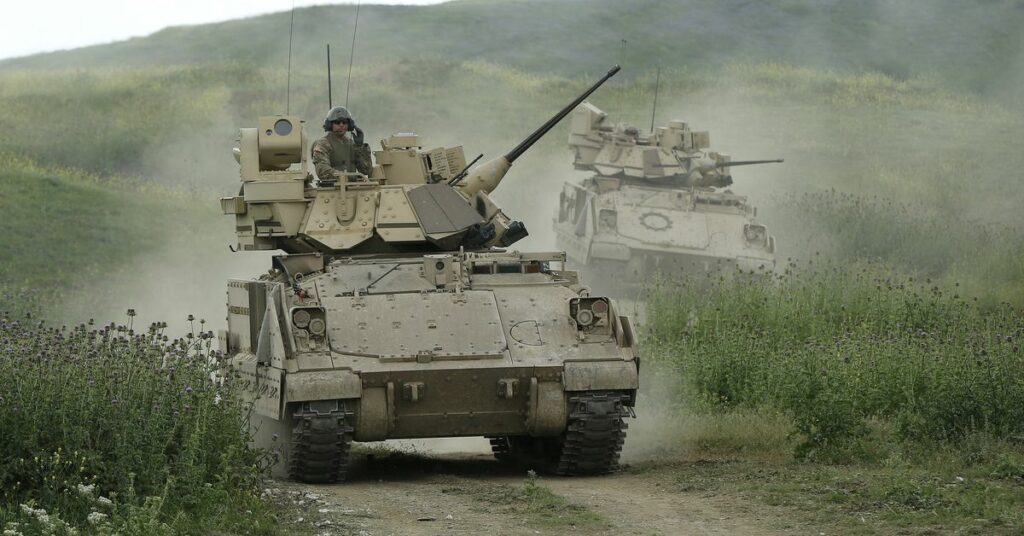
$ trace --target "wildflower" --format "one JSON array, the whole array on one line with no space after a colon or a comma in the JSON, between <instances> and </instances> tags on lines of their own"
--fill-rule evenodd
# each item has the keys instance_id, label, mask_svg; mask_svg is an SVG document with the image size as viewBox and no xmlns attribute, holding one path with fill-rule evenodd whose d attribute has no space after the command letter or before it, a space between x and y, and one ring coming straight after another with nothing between
<instances>
[{"instance_id":1,"label":"wildflower","mask_svg":"<svg viewBox=\"0 0 1024 536\"><path fill-rule=\"evenodd\" d=\"M97 503L98 504L105 507L109 507L113 506L113 504L112 500L108 498L103 496L99 496L96 501Z\"/></svg>"},{"instance_id":2,"label":"wildflower","mask_svg":"<svg viewBox=\"0 0 1024 536\"><path fill-rule=\"evenodd\" d=\"M83 496L90 497L92 496L95 489L95 484L85 485L79 483L76 487L78 493Z\"/></svg>"},{"instance_id":3,"label":"wildflower","mask_svg":"<svg viewBox=\"0 0 1024 536\"><path fill-rule=\"evenodd\" d=\"M107 517L107 515L100 512L94 511L87 515L87 520L90 525L96 525L104 521Z\"/></svg>"},{"instance_id":4,"label":"wildflower","mask_svg":"<svg viewBox=\"0 0 1024 536\"><path fill-rule=\"evenodd\" d=\"M190 386L187 386L185 389L185 393L188 394L192 394L193 390Z\"/></svg>"},{"instance_id":5,"label":"wildflower","mask_svg":"<svg viewBox=\"0 0 1024 536\"><path fill-rule=\"evenodd\" d=\"M42 524L48 526L52 525L50 518L45 509L35 509L26 504L20 504L21 510L25 515L34 517Z\"/></svg>"}]
</instances>

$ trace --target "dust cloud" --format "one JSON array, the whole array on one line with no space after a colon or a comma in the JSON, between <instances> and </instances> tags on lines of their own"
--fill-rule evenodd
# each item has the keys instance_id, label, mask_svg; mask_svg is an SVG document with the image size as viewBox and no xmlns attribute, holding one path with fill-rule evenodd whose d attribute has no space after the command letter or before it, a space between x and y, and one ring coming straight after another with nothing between
<instances>
[{"instance_id":1,"label":"dust cloud","mask_svg":"<svg viewBox=\"0 0 1024 536\"><path fill-rule=\"evenodd\" d=\"M232 253L227 246L235 244L235 236L230 232L232 224L228 216L222 216L224 224L214 228L201 228L187 223L154 254L133 260L129 266L96 282L90 293L94 297L84 303L73 305L65 316L69 322L77 323L88 317L103 321L125 322L128 308L134 309L138 315L133 321L138 332L154 322L166 322L168 326L164 333L173 338L182 336L191 330L216 332L226 328L226 292L228 278L250 278L266 271L270 266L271 252ZM189 314L196 318L193 324L186 320Z\"/></svg>"},{"instance_id":2,"label":"dust cloud","mask_svg":"<svg viewBox=\"0 0 1024 536\"><path fill-rule=\"evenodd\" d=\"M692 430L686 417L689 413L683 403L679 391L682 387L679 375L663 365L658 364L652 365L645 363L641 368L640 389L635 409L636 418L627 420L628 426L627 435L621 458L622 463L638 463L653 460L670 455L675 458L685 455L692 447Z\"/></svg>"}]
</instances>

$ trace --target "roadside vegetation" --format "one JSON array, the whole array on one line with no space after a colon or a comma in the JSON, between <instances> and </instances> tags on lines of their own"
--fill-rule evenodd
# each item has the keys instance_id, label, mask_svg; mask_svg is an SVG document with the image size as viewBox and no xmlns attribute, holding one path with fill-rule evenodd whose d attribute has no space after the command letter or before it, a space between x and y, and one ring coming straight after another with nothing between
<instances>
[{"instance_id":1,"label":"roadside vegetation","mask_svg":"<svg viewBox=\"0 0 1024 536\"><path fill-rule=\"evenodd\" d=\"M782 274L767 279L719 278L668 283L653 287L648 294L645 355L670 378L676 392L685 393L687 411L734 424L714 431L717 441L692 438L711 461L706 468L690 465L677 469L682 485L750 492L770 504L789 505L822 522L819 507L869 533L908 525L946 531L961 526L973 533L1016 533L1024 528L1024 444L1024 312L1019 304L983 302L955 284L946 284L867 261L810 261L788 265ZM763 445L764 430L753 435L749 415L775 428L767 436L789 438L774 445ZM755 469L761 477L746 479L736 474Z\"/></svg>"},{"instance_id":2,"label":"roadside vegetation","mask_svg":"<svg viewBox=\"0 0 1024 536\"><path fill-rule=\"evenodd\" d=\"M236 384L215 385L210 378L218 359L204 321L193 322L193 329L180 338L170 339L160 324L145 329L131 324L135 313L131 310L126 324L95 325L92 321L70 328L55 328L33 318L0 316L0 376L5 380L0 395L0 447L0 525L7 534L124 534L128 535L233 533L238 534L275 534L276 521L259 496L261 454L247 448L246 408L238 401Z\"/></svg>"}]
</instances>

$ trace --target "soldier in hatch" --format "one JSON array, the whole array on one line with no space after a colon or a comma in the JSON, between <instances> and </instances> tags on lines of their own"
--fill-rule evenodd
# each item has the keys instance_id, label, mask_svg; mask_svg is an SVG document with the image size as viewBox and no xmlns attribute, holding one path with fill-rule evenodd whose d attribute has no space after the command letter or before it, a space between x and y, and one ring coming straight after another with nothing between
<instances>
[{"instance_id":1,"label":"soldier in hatch","mask_svg":"<svg viewBox=\"0 0 1024 536\"><path fill-rule=\"evenodd\" d=\"M348 173L358 172L364 175L370 175L372 164L369 146L365 144L363 131L356 126L353 118L347 108L338 106L330 109L322 125L326 134L312 145L312 157L318 178L322 181L345 181Z\"/></svg>"}]
</instances>

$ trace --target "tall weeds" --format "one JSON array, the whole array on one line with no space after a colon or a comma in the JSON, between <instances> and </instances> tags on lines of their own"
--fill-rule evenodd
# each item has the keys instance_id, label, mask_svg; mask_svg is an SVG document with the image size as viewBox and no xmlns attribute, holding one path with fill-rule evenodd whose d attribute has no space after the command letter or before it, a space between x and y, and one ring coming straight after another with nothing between
<instances>
[{"instance_id":1,"label":"tall weeds","mask_svg":"<svg viewBox=\"0 0 1024 536\"><path fill-rule=\"evenodd\" d=\"M701 402L713 408L770 407L791 414L803 441L796 454L806 456L841 450L866 433L869 421L880 420L892 423L900 440L957 440L979 431L1000 438L1024 435L1024 312L1007 302L986 307L959 294L956 287L947 288L868 262L817 265L812 262L789 266L783 275L771 280L724 278L661 285L648 294L648 355L674 366L689 392Z\"/></svg>"},{"instance_id":2,"label":"tall weeds","mask_svg":"<svg viewBox=\"0 0 1024 536\"><path fill-rule=\"evenodd\" d=\"M46 532L46 524L99 531L98 522L114 533L200 533L214 528L245 533L265 532L271 524L258 497L260 454L249 449L245 413L232 385L210 381L218 356L211 348L212 335L201 322L182 338L170 340L160 324L135 332L130 311L127 325L80 325L71 329L52 328L30 318L0 318L0 428L0 500L0 521Z\"/></svg>"}]
</instances>

